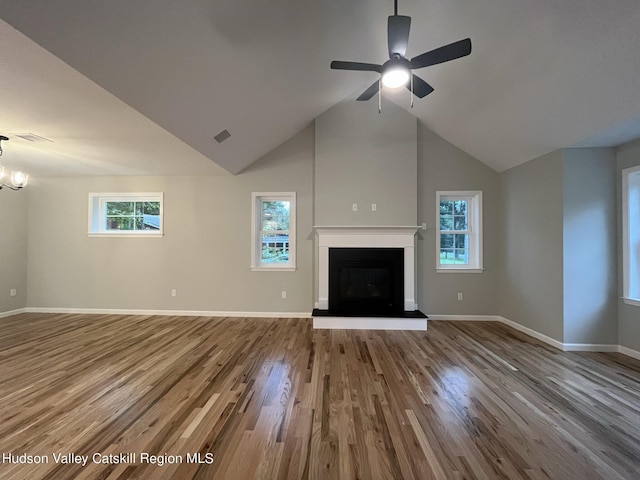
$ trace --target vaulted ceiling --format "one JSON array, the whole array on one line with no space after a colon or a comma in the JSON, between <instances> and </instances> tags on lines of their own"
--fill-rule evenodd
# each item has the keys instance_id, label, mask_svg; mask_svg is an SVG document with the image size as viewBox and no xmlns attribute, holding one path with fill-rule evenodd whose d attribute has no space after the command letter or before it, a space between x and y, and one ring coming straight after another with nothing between
<instances>
[{"instance_id":1,"label":"vaulted ceiling","mask_svg":"<svg viewBox=\"0 0 640 480\"><path fill-rule=\"evenodd\" d=\"M0 133L11 137L2 161L18 163L35 175L220 175L239 172L308 125L320 113L373 83L377 73L329 70L331 59L381 63L387 59L386 18L394 12L392 0L215 0L111 0L0 0ZM636 0L542 0L533 2L525 0L399 0L399 13L413 17L407 57L468 37L474 43L471 56L418 71L436 90L410 107L408 91L384 93L383 102L393 101L410 110L428 128L499 172L559 148L574 146L613 146L640 136L640 3ZM16 135L30 132L51 141L31 142ZM220 145L212 138L226 128L232 136Z\"/></svg>"}]
</instances>

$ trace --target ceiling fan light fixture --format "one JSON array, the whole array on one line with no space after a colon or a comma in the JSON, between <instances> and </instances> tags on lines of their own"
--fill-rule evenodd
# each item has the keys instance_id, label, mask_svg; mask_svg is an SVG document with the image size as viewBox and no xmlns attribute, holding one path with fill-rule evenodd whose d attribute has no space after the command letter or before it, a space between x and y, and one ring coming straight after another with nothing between
<instances>
[{"instance_id":1,"label":"ceiling fan light fixture","mask_svg":"<svg viewBox=\"0 0 640 480\"><path fill-rule=\"evenodd\" d=\"M7 172L8 175L10 173L11 184L3 183L3 179L5 176L5 167L0 165L0 191L5 187L15 191L19 190L26 186L28 181L29 176L25 172L17 171ZM5 136L0 134L0 142L10 140ZM2 156L2 149L0 144L0 156Z\"/></svg>"},{"instance_id":2,"label":"ceiling fan light fixture","mask_svg":"<svg viewBox=\"0 0 640 480\"><path fill-rule=\"evenodd\" d=\"M14 187L17 188L22 188L26 186L27 185L29 176L23 172L19 171L13 171L11 174L11 181Z\"/></svg>"},{"instance_id":3,"label":"ceiling fan light fixture","mask_svg":"<svg viewBox=\"0 0 640 480\"><path fill-rule=\"evenodd\" d=\"M382 83L385 87L390 88L397 88L406 85L410 77L410 73L408 69L402 66L396 66L386 70L382 76Z\"/></svg>"}]
</instances>

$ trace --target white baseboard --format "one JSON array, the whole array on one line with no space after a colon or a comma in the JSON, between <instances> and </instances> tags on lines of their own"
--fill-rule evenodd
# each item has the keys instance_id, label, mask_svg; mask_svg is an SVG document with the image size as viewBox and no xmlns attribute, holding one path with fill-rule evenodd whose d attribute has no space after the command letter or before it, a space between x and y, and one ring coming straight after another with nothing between
<instances>
[{"instance_id":1,"label":"white baseboard","mask_svg":"<svg viewBox=\"0 0 640 480\"><path fill-rule=\"evenodd\" d=\"M10 311L0 312L0 318L3 318L15 315L22 313L26 313L28 309L24 308L19 308L21 309L15 309Z\"/></svg>"},{"instance_id":2,"label":"white baseboard","mask_svg":"<svg viewBox=\"0 0 640 480\"><path fill-rule=\"evenodd\" d=\"M498 321L535 338L556 348L564 351L564 344L561 342L548 336L510 320L504 317L498 316L499 320Z\"/></svg>"},{"instance_id":3,"label":"white baseboard","mask_svg":"<svg viewBox=\"0 0 640 480\"><path fill-rule=\"evenodd\" d=\"M618 352L635 358L640 359L640 352L635 351L615 344L594 344L572 343L564 343L501 316L493 315L428 315L429 320L469 321L496 321L504 324L533 337L562 351Z\"/></svg>"},{"instance_id":4,"label":"white baseboard","mask_svg":"<svg viewBox=\"0 0 640 480\"><path fill-rule=\"evenodd\" d=\"M501 315L434 315L428 314L429 320L448 320L472 322L500 322L530 336L555 347L560 350L563 350L563 343L556 340L543 334L500 316Z\"/></svg>"},{"instance_id":5,"label":"white baseboard","mask_svg":"<svg viewBox=\"0 0 640 480\"><path fill-rule=\"evenodd\" d=\"M502 323L555 347L563 351L563 343L529 328L498 315L428 315L429 320L469 321L494 321Z\"/></svg>"},{"instance_id":6,"label":"white baseboard","mask_svg":"<svg viewBox=\"0 0 640 480\"><path fill-rule=\"evenodd\" d=\"M262 318L311 318L311 312L249 312L227 311L204 311L182 310L155 310L133 309L107 309L85 308L68 308L46 307L28 307L23 311L31 313L57 313L80 314L99 314L122 315L151 315L174 316L194 316L217 317L239 317Z\"/></svg>"},{"instance_id":7,"label":"white baseboard","mask_svg":"<svg viewBox=\"0 0 640 480\"><path fill-rule=\"evenodd\" d=\"M613 344L583 344L567 343L563 343L562 351L581 351L588 352L586 351L597 352L619 352L619 345Z\"/></svg>"},{"instance_id":8,"label":"white baseboard","mask_svg":"<svg viewBox=\"0 0 640 480\"><path fill-rule=\"evenodd\" d=\"M429 320L436 320L459 321L500 321L501 317L494 315L449 315L431 314L427 314Z\"/></svg>"},{"instance_id":9,"label":"white baseboard","mask_svg":"<svg viewBox=\"0 0 640 480\"><path fill-rule=\"evenodd\" d=\"M640 352L615 344L599 344L565 343L560 342L552 338L535 331L503 317L500 317L500 322L510 326L515 329L527 334L559 349L563 351L586 352L601 352L620 353L629 356L633 358L640 359Z\"/></svg>"},{"instance_id":10,"label":"white baseboard","mask_svg":"<svg viewBox=\"0 0 640 480\"><path fill-rule=\"evenodd\" d=\"M497 315L436 315L428 314L429 320L467 321L496 321L507 325L515 329L553 346L563 351L563 343L556 340L505 318Z\"/></svg>"},{"instance_id":11,"label":"white baseboard","mask_svg":"<svg viewBox=\"0 0 640 480\"><path fill-rule=\"evenodd\" d=\"M638 351L619 345L618 346L618 352L627 356L640 360L640 351Z\"/></svg>"}]
</instances>

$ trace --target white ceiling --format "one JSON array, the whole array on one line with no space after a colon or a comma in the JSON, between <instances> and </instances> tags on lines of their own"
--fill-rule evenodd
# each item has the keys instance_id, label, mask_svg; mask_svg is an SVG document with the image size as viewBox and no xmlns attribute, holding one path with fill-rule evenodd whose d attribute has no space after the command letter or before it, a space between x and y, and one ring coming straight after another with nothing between
<instances>
[{"instance_id":1,"label":"white ceiling","mask_svg":"<svg viewBox=\"0 0 640 480\"><path fill-rule=\"evenodd\" d=\"M376 73L329 70L329 62L334 59L379 63L386 61L386 17L394 11L392 0L242 0L139 0L46 0L0 1L0 86L1 90L0 133L12 138L4 144L4 164L17 163L34 175L220 175L239 172L309 124L318 114L373 83ZM473 41L471 56L416 72L436 89L431 95L415 102L412 111L427 127L499 172L559 148L574 146L613 146L640 136L640 3L636 0L535 0L476 0L468 3L457 0L399 0L399 13L413 17L407 57L468 37ZM53 141L31 144L13 136L28 131ZM388 94L388 98L409 109L408 91ZM220 145L212 137L225 128L233 136Z\"/></svg>"}]
</instances>

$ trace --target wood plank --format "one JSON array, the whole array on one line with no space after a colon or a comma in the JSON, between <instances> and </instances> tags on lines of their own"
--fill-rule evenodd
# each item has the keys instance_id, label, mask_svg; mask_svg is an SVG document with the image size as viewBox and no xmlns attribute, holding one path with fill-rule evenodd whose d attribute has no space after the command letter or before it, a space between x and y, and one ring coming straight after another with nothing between
<instances>
[{"instance_id":1,"label":"wood plank","mask_svg":"<svg viewBox=\"0 0 640 480\"><path fill-rule=\"evenodd\" d=\"M0 454L0 478L59 479L278 479L522 479L635 479L640 468L640 361L618 354L560 352L508 326L487 322L432 322L428 331L313 330L310 319L273 319L61 314L22 314L0 320ZM53 454L136 455L136 461L120 463L55 463ZM43 456L49 463L21 464L19 455Z\"/></svg>"}]
</instances>

